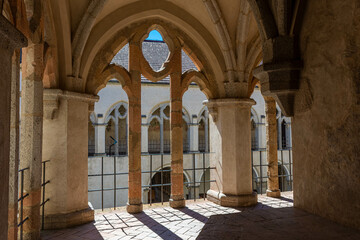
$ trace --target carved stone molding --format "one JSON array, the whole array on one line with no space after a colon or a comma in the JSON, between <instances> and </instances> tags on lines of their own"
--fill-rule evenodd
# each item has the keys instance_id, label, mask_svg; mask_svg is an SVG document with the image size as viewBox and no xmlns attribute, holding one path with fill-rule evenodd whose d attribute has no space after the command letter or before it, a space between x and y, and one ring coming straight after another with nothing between
<instances>
[{"instance_id":1,"label":"carved stone molding","mask_svg":"<svg viewBox=\"0 0 360 240\"><path fill-rule=\"evenodd\" d=\"M261 86L261 91L264 96L269 96L274 98L280 107L283 113L287 116L294 116L294 100L296 92L300 89L300 75L302 67L302 63L300 60L297 43L293 37L286 36L282 36L273 39L269 39L263 44L264 63L253 71L254 76L260 80Z\"/></svg>"},{"instance_id":2,"label":"carved stone molding","mask_svg":"<svg viewBox=\"0 0 360 240\"><path fill-rule=\"evenodd\" d=\"M93 95L81 93L66 91L65 91L58 89L44 89L43 104L44 118L50 120L55 118L56 117L56 113L59 107L60 101L60 99L64 99L78 101L85 102L89 104L89 113L90 113L94 111L94 103L98 101L99 97Z\"/></svg>"},{"instance_id":3,"label":"carved stone molding","mask_svg":"<svg viewBox=\"0 0 360 240\"><path fill-rule=\"evenodd\" d=\"M207 106L209 114L212 116L214 122L218 121L217 120L218 112L218 108L221 107L230 107L236 105L237 107L246 108L252 108L250 107L256 104L256 103L253 99L247 98L223 98L219 99L213 99L207 100L202 103L206 106Z\"/></svg>"}]
</instances>

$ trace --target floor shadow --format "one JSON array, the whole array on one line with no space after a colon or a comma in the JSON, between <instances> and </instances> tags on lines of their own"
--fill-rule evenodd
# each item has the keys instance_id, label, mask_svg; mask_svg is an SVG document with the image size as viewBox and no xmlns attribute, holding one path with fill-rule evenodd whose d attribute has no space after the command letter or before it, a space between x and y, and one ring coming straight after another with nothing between
<instances>
[{"instance_id":1,"label":"floor shadow","mask_svg":"<svg viewBox=\"0 0 360 240\"><path fill-rule=\"evenodd\" d=\"M163 239L169 239L180 240L181 238L170 230L160 223L156 221L145 213L143 212L141 213L135 214L133 215L135 218L146 226Z\"/></svg>"},{"instance_id":2,"label":"floor shadow","mask_svg":"<svg viewBox=\"0 0 360 240\"><path fill-rule=\"evenodd\" d=\"M189 207L186 207L182 208L178 209L178 210L191 217L201 222L206 223L208 220L208 218L188 208Z\"/></svg>"},{"instance_id":3,"label":"floor shadow","mask_svg":"<svg viewBox=\"0 0 360 240\"><path fill-rule=\"evenodd\" d=\"M282 196L278 199L282 199L281 200L293 203L294 202L293 199L287 198Z\"/></svg>"},{"instance_id":4,"label":"floor shadow","mask_svg":"<svg viewBox=\"0 0 360 240\"><path fill-rule=\"evenodd\" d=\"M318 216L313 215L299 209L290 207L286 208L281 208L277 209L273 208L246 211L237 213L222 215L214 215L210 217L200 233L197 239L204 239L208 240L217 239L245 239L249 240L256 239L274 239L281 240L296 239L300 240L305 239L324 239L328 240L337 239L347 240L354 239L360 239L360 231L351 228L345 227Z\"/></svg>"},{"instance_id":5,"label":"floor shadow","mask_svg":"<svg viewBox=\"0 0 360 240\"><path fill-rule=\"evenodd\" d=\"M94 224L95 223L90 223L79 226L65 229L49 230L45 230L41 231L41 239L44 240L48 240L53 239L51 240L60 239L73 239L77 238L82 239L103 240L104 239L99 232L99 231Z\"/></svg>"}]
</instances>

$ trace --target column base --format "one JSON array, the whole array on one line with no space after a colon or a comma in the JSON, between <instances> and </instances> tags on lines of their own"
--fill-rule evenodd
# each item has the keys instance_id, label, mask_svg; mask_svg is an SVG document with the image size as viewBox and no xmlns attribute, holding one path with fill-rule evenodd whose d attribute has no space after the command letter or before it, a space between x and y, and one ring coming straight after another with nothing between
<instances>
[{"instance_id":1,"label":"column base","mask_svg":"<svg viewBox=\"0 0 360 240\"><path fill-rule=\"evenodd\" d=\"M47 229L58 229L67 228L84 224L89 223L94 221L94 210L90 205L89 208L82 210L63 214L59 214L45 215L44 224L44 228Z\"/></svg>"},{"instance_id":2,"label":"column base","mask_svg":"<svg viewBox=\"0 0 360 240\"><path fill-rule=\"evenodd\" d=\"M184 208L185 206L185 200L184 198L180 199L175 199L171 198L169 201L169 203L170 207L175 208Z\"/></svg>"},{"instance_id":3,"label":"column base","mask_svg":"<svg viewBox=\"0 0 360 240\"><path fill-rule=\"evenodd\" d=\"M271 190L267 189L266 191L266 195L269 197L277 198L281 197L281 193L279 189L275 190Z\"/></svg>"},{"instance_id":4,"label":"column base","mask_svg":"<svg viewBox=\"0 0 360 240\"><path fill-rule=\"evenodd\" d=\"M258 201L257 200L257 193L255 192L251 193L253 194L235 195L226 195L223 193L212 190L208 190L207 195L207 199L219 205L227 207L244 207L256 205Z\"/></svg>"},{"instance_id":5,"label":"column base","mask_svg":"<svg viewBox=\"0 0 360 240\"><path fill-rule=\"evenodd\" d=\"M127 207L126 209L128 213L132 214L139 213L143 211L143 205L142 203L138 204L131 204L127 203Z\"/></svg>"}]
</instances>

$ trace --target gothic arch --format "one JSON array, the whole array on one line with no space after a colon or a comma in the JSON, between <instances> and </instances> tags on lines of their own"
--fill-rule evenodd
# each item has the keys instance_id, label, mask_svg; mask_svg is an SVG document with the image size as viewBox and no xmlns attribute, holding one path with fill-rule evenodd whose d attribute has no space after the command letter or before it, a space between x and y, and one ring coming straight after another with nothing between
<instances>
[{"instance_id":1,"label":"gothic arch","mask_svg":"<svg viewBox=\"0 0 360 240\"><path fill-rule=\"evenodd\" d=\"M166 29L171 29L176 35L181 37L180 42L187 49L191 49L190 58L199 66L203 67L204 72L211 84L211 90L215 96L221 93L222 90L215 79L220 81L223 78L222 73L225 68L224 62L221 57L221 52L215 40L207 30L195 19L189 15L192 21L190 25L190 19L184 19L188 14L182 10L182 14L173 11L178 8L171 3L161 2L157 9L147 9L140 3L131 4L117 10L95 25L90 35L82 57L81 74L88 82L83 86L86 92L91 92L94 87L92 87L95 75L105 67L120 48L119 46L129 41L134 35L134 29L146 23L150 25L159 24L157 25L166 26ZM136 13L131 10L130 6L137 7ZM90 71L90 69L97 66L99 70ZM136 21L136 16L146 20ZM115 15L120 10L122 14ZM187 35L191 33L191 38Z\"/></svg>"}]
</instances>

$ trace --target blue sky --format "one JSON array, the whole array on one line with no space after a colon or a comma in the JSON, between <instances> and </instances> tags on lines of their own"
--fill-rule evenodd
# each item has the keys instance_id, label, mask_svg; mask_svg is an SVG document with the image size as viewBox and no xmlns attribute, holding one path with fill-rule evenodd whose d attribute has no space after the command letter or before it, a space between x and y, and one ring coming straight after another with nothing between
<instances>
[{"instance_id":1,"label":"blue sky","mask_svg":"<svg viewBox=\"0 0 360 240\"><path fill-rule=\"evenodd\" d=\"M163 39L160 33L156 30L152 30L149 34L148 38L145 40L158 41L163 41Z\"/></svg>"}]
</instances>

